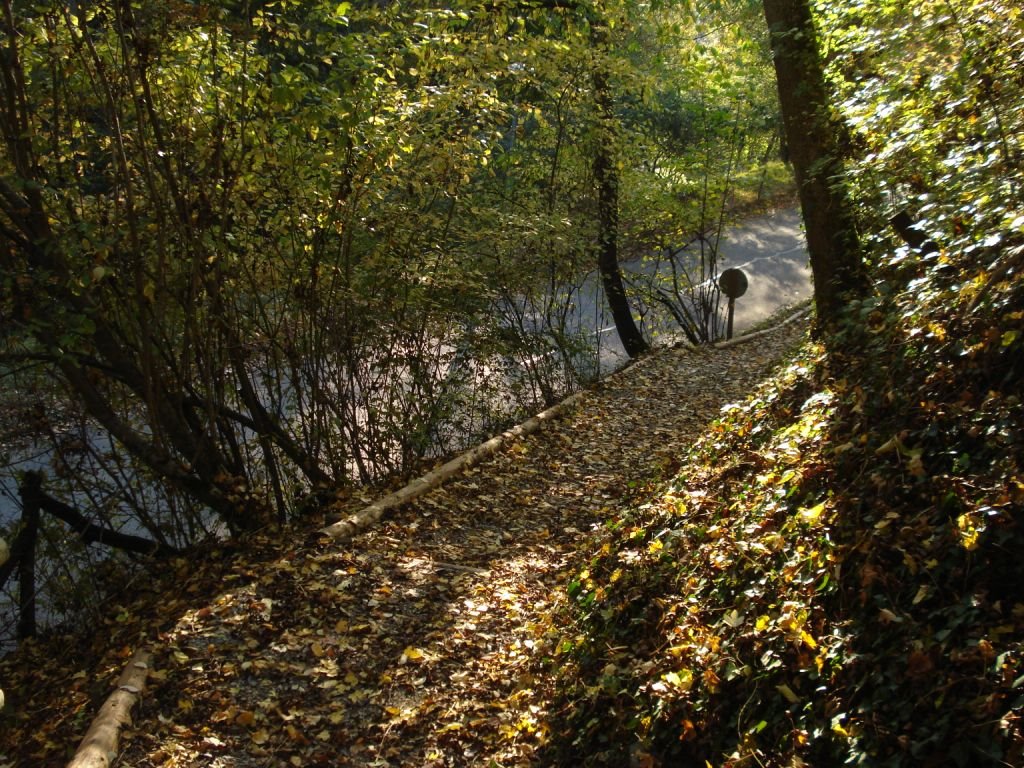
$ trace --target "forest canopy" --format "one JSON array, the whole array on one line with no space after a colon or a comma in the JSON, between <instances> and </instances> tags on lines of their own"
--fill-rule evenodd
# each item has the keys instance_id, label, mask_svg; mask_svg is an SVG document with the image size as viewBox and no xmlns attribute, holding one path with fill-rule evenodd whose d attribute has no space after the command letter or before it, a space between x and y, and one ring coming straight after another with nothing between
<instances>
[{"instance_id":1,"label":"forest canopy","mask_svg":"<svg viewBox=\"0 0 1024 768\"><path fill-rule=\"evenodd\" d=\"M8 434L21 442L3 475L12 495L26 454L44 455L45 491L105 527L146 535L159 547L184 547L215 531L238 532L289 519L340 489L404 475L593 380L601 371L602 339L587 330L610 310L632 355L671 325L699 344L722 334L716 275L717 238L728 218L768 200L786 184L765 30L758 8L741 3L653 8L629 3L457 3L446 6L320 2L111 2L4 4L0 172L1 372ZM673 265L671 281L624 279L618 262L646 258ZM599 280L612 307L594 292Z\"/></svg>"}]
</instances>

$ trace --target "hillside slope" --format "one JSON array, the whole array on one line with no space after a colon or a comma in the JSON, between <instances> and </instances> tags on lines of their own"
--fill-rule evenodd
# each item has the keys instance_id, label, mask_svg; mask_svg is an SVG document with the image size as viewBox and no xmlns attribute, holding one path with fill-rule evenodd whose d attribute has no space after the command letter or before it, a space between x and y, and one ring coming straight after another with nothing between
<instances>
[{"instance_id":1,"label":"hillside slope","mask_svg":"<svg viewBox=\"0 0 1024 768\"><path fill-rule=\"evenodd\" d=\"M1006 233L998 255L1012 267L979 275L974 253L950 249L882 267L878 295L851 309L847 331L824 346L812 344L753 398L730 408L690 452L676 478L612 522L569 583L567 605L557 620L562 639L554 660L561 691L545 764L628 765L1021 765L1024 761L1024 661L1023 396L1024 284L1013 275L1022 251L1020 234Z\"/></svg>"},{"instance_id":2,"label":"hillside slope","mask_svg":"<svg viewBox=\"0 0 1024 768\"><path fill-rule=\"evenodd\" d=\"M651 499L612 523L568 587L570 602L558 621L565 634L559 657L563 720L553 725L550 751L540 764L627 765L704 765L1020 765L1024 747L1020 719L1024 698L1024 615L1021 513L1024 479L1021 474L1020 311L1002 316L1003 324L945 345L894 314L891 306L873 311L869 333L857 353L806 346L797 361L752 399L730 409L693 450L683 470Z\"/></svg>"}]
</instances>

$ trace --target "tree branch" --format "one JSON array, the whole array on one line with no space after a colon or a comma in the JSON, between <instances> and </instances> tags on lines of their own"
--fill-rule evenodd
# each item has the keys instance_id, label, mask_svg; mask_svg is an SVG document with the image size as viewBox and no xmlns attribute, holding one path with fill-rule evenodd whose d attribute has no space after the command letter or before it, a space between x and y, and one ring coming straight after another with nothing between
<instances>
[{"instance_id":1,"label":"tree branch","mask_svg":"<svg viewBox=\"0 0 1024 768\"><path fill-rule=\"evenodd\" d=\"M153 540L116 531L93 523L71 506L48 495L42 489L43 476L37 472L26 472L19 488L23 505L37 504L40 509L68 524L85 544L95 543L139 554L163 556L180 553L177 549Z\"/></svg>"}]
</instances>

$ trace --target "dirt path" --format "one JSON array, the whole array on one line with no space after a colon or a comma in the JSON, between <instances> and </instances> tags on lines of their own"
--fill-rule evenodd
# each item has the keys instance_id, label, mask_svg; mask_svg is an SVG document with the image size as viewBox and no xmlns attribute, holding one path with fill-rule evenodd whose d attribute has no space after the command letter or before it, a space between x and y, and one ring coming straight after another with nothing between
<instances>
[{"instance_id":1,"label":"dirt path","mask_svg":"<svg viewBox=\"0 0 1024 768\"><path fill-rule=\"evenodd\" d=\"M779 358L802 339L806 323L799 320L749 343L719 350L662 352L584 396L573 411L529 438L511 443L489 460L343 545L284 545L262 562L235 560L216 600L184 612L155 649L157 671L133 732L128 734L121 766L488 766L526 765L544 730L544 681L532 678L530 661L536 653L552 654L560 639L545 622L554 600L564 592L563 568L574 559L586 535L610 518L636 485L673 470L687 448L726 403L745 397Z\"/></svg>"}]
</instances>

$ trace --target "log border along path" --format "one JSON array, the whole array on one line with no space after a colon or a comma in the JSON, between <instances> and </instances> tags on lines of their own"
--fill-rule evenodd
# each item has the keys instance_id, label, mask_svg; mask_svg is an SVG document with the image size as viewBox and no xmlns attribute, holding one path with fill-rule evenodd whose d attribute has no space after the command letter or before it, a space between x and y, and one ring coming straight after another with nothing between
<instances>
[{"instance_id":1,"label":"log border along path","mask_svg":"<svg viewBox=\"0 0 1024 768\"><path fill-rule=\"evenodd\" d=\"M260 552L240 551L226 565L219 592L203 600L168 601L172 616L153 645L152 674L133 729L126 732L120 766L415 766L527 765L544 737L549 693L534 661L555 652L561 636L549 617L564 588L565 569L579 558L592 534L627 508L648 482L675 474L688 449L728 403L744 399L806 336L805 312L786 323L717 348L662 350L576 397L532 431L509 432L472 465L386 509L388 515L343 543L323 534L306 542L267 537ZM189 575L182 574L182 596L189 593Z\"/></svg>"}]
</instances>

